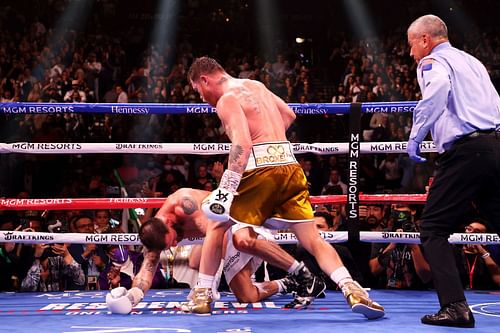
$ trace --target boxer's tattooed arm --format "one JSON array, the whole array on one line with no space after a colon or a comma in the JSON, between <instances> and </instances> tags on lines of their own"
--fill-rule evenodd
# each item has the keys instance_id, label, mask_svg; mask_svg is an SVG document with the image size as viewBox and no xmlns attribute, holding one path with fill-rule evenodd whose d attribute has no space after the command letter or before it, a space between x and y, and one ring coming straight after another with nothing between
<instances>
[{"instance_id":1,"label":"boxer's tattooed arm","mask_svg":"<svg viewBox=\"0 0 500 333\"><path fill-rule=\"evenodd\" d=\"M138 278L134 280L134 286L142 290L144 293L148 291L150 288L152 284L152 282L146 279Z\"/></svg>"},{"instance_id":2,"label":"boxer's tattooed arm","mask_svg":"<svg viewBox=\"0 0 500 333\"><path fill-rule=\"evenodd\" d=\"M157 266L159 262L160 258L160 252L156 251L147 251L143 263L139 272L134 279L133 284L134 287L138 287L140 289L144 292L146 292L150 289L154 275L156 272Z\"/></svg>"},{"instance_id":3,"label":"boxer's tattooed arm","mask_svg":"<svg viewBox=\"0 0 500 333\"><path fill-rule=\"evenodd\" d=\"M147 272L155 273L160 257L160 253L151 251L146 254L146 256L144 260L144 267Z\"/></svg>"},{"instance_id":4,"label":"boxer's tattooed arm","mask_svg":"<svg viewBox=\"0 0 500 333\"><path fill-rule=\"evenodd\" d=\"M181 200L180 204L183 210L183 211L186 215L190 215L194 213L198 208L198 206L195 200L190 196L185 196L181 198Z\"/></svg>"},{"instance_id":5,"label":"boxer's tattooed arm","mask_svg":"<svg viewBox=\"0 0 500 333\"><path fill-rule=\"evenodd\" d=\"M242 146L237 144L233 145L232 144L229 154L229 163L227 163L231 166L230 170L241 174L245 171L246 163L248 161L243 161L244 150Z\"/></svg>"}]
</instances>

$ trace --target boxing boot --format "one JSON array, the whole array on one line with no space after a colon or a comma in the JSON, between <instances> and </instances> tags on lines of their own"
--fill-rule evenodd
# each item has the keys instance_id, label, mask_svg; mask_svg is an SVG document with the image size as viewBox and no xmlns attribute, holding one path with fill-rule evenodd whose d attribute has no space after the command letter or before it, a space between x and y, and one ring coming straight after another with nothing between
<instances>
[{"instance_id":1,"label":"boxing boot","mask_svg":"<svg viewBox=\"0 0 500 333\"><path fill-rule=\"evenodd\" d=\"M186 303L181 304L181 311L188 313L194 313L200 315L211 315L211 304L213 300L212 292L211 288L205 288L195 287L194 292L190 301Z\"/></svg>"},{"instance_id":2,"label":"boxing boot","mask_svg":"<svg viewBox=\"0 0 500 333\"><path fill-rule=\"evenodd\" d=\"M375 302L370 299L368 293L360 286L358 282L354 281L344 283L342 287L342 292L353 312L363 314L366 318L371 319L375 319L383 317L385 313L383 307L379 304Z\"/></svg>"}]
</instances>

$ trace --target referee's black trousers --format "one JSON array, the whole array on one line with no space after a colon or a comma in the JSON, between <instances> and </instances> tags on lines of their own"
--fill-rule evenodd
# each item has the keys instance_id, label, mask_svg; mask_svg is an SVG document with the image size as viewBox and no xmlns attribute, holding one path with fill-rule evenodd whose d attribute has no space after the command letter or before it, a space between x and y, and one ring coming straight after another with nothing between
<instances>
[{"instance_id":1,"label":"referee's black trousers","mask_svg":"<svg viewBox=\"0 0 500 333\"><path fill-rule=\"evenodd\" d=\"M456 141L451 148L437 159L437 168L435 177L428 194L427 201L421 219L421 239L425 256L431 268L434 286L438 294L440 305L444 306L452 302L466 300L451 246L448 242L449 235L456 230L457 226L468 221L462 220L473 201L481 215L489 221L496 231L500 232L500 132L491 132L462 138Z\"/></svg>"}]
</instances>

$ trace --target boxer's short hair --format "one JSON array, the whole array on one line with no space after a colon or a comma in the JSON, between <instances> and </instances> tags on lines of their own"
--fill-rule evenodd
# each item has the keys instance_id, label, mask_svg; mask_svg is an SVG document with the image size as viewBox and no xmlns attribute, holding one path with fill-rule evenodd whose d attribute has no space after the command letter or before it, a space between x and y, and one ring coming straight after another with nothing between
<instances>
[{"instance_id":1,"label":"boxer's short hair","mask_svg":"<svg viewBox=\"0 0 500 333\"><path fill-rule=\"evenodd\" d=\"M168 232L168 228L166 226L163 221L157 218L151 218L142 224L139 230L139 236L142 243L148 250L153 251L163 251L166 247L165 236Z\"/></svg>"},{"instance_id":2,"label":"boxer's short hair","mask_svg":"<svg viewBox=\"0 0 500 333\"><path fill-rule=\"evenodd\" d=\"M187 75L189 80L193 82L197 81L201 75L210 74L216 72L224 72L223 68L214 58L206 57L201 57L196 59L191 65Z\"/></svg>"}]
</instances>

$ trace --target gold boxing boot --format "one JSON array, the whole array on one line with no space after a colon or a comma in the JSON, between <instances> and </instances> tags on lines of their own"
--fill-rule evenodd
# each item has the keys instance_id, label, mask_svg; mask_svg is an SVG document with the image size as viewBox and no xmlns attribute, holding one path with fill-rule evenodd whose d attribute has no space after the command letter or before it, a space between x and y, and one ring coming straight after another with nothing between
<instances>
[{"instance_id":1,"label":"gold boxing boot","mask_svg":"<svg viewBox=\"0 0 500 333\"><path fill-rule=\"evenodd\" d=\"M181 311L188 313L192 313L200 315L211 315L211 304L213 300L212 292L211 288L203 288L195 287L192 292L192 297L190 301L186 303L181 304Z\"/></svg>"},{"instance_id":2,"label":"gold boxing boot","mask_svg":"<svg viewBox=\"0 0 500 333\"><path fill-rule=\"evenodd\" d=\"M375 319L383 317L385 313L384 309L381 305L376 302L372 301L369 297L368 293L360 286L358 282L353 281L351 282L347 282L342 286L342 291L347 302L350 306L353 312L363 314L366 318L371 319Z\"/></svg>"}]
</instances>

